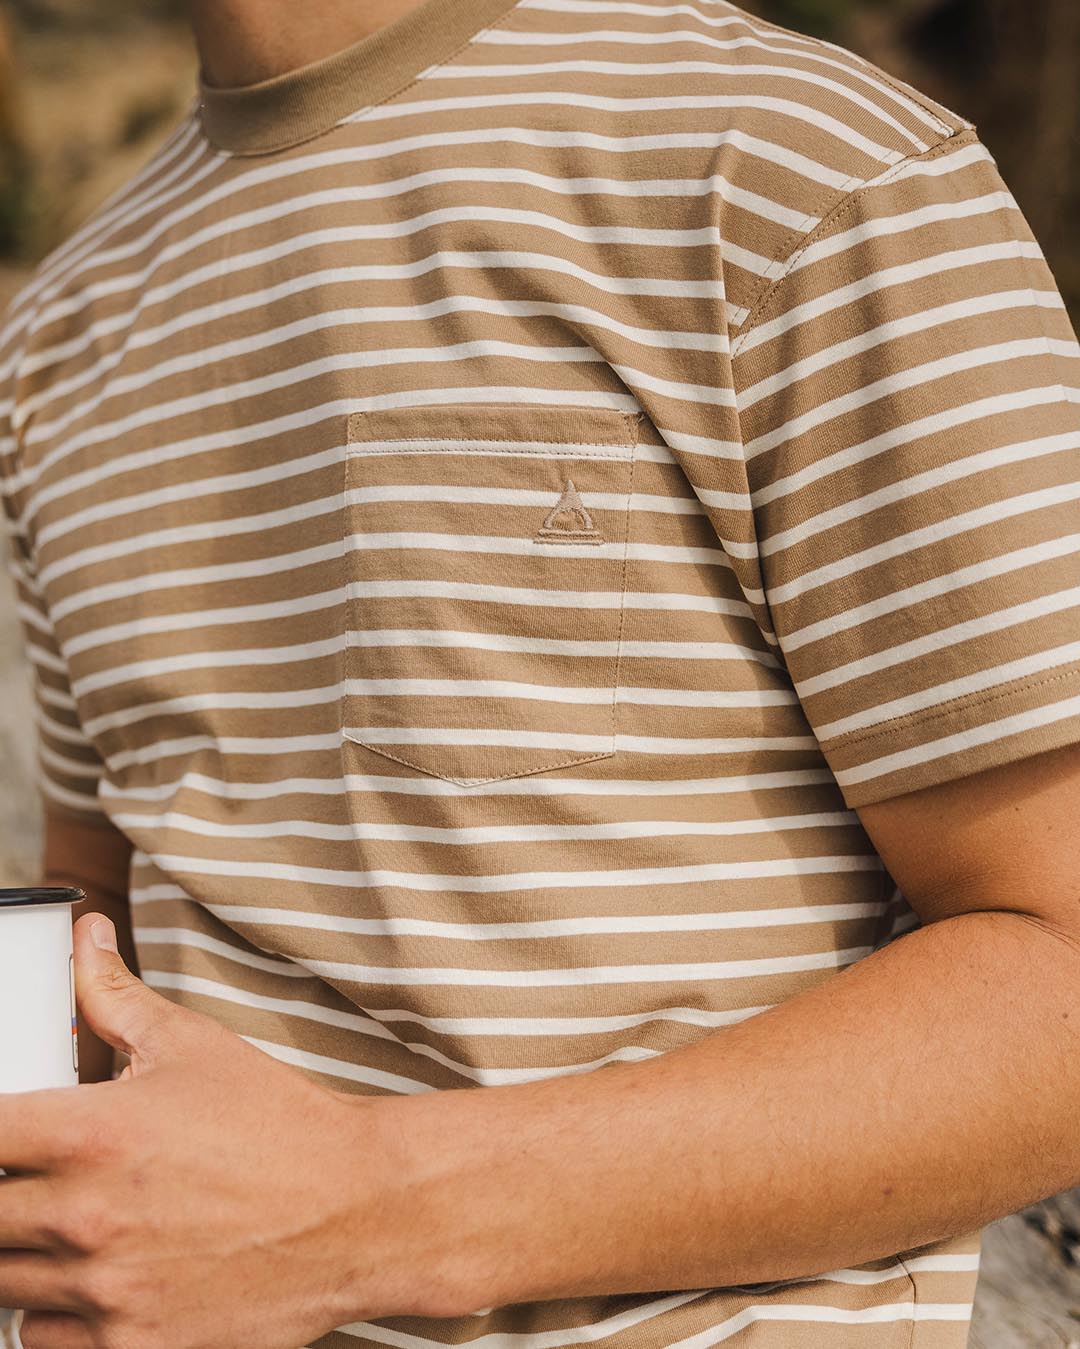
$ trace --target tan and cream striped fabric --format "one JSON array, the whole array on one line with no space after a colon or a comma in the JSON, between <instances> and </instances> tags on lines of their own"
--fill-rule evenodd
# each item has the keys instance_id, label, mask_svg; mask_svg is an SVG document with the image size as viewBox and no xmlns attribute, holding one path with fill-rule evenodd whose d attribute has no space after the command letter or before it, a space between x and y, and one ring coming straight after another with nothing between
<instances>
[{"instance_id":1,"label":"tan and cream striped fabric","mask_svg":"<svg viewBox=\"0 0 1080 1349\"><path fill-rule=\"evenodd\" d=\"M431 0L353 50L251 90L211 91L143 172L46 264L11 310L1 354L4 496L41 711L43 788L56 809L104 814L135 843L131 890L141 963L149 982L338 1089L383 1094L518 1082L661 1054L813 987L916 923L864 833L854 808L1080 739L1080 351L1044 256L972 124L840 48L766 24L720 0ZM978 1233L785 1284L519 1305L454 1322L403 1318L342 1328L319 1346L574 1345L959 1349L966 1340L980 1244Z\"/></svg>"}]
</instances>

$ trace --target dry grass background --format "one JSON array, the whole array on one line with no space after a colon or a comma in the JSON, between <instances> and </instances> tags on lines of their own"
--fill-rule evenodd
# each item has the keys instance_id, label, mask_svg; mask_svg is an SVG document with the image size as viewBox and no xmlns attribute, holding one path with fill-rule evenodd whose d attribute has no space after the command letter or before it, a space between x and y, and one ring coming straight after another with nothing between
<instances>
[{"instance_id":1,"label":"dry grass background","mask_svg":"<svg viewBox=\"0 0 1080 1349\"><path fill-rule=\"evenodd\" d=\"M0 310L28 274L33 262L62 239L145 160L186 106L193 88L194 60L186 30L176 22L170 0L6 0L0 0ZM1075 317L1080 307L1076 134L1080 119L1080 0L880 0L746 0L746 8L852 47L977 122L1044 247ZM986 1234L971 1349L1080 1349L1080 1197L1075 1191L993 1225ZM0 884L24 883L35 876L40 845L40 814L33 788L33 721L27 679L8 579L1 575L0 597ZM966 37L978 23L997 24L999 47L1011 58L995 68L992 53L978 52L979 70L963 54L973 50ZM18 19L13 46L4 40L4 16Z\"/></svg>"}]
</instances>

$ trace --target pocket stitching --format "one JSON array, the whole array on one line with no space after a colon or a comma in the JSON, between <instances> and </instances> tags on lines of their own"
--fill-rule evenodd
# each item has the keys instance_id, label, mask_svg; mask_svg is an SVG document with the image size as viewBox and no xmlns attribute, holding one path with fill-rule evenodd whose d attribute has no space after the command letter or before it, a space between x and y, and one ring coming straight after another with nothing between
<instances>
[{"instance_id":1,"label":"pocket stitching","mask_svg":"<svg viewBox=\"0 0 1080 1349\"><path fill-rule=\"evenodd\" d=\"M616 751L618 696L626 616L626 602L628 575L628 560L632 519L631 512L634 488L634 477L637 459L635 452L642 413L638 415L632 427L633 437L630 448L630 470L627 495L623 556L620 587L622 599L620 607L615 666L613 681L611 718L612 754Z\"/></svg>"},{"instance_id":2,"label":"pocket stitching","mask_svg":"<svg viewBox=\"0 0 1080 1349\"><path fill-rule=\"evenodd\" d=\"M365 448L367 442L350 442L348 446L349 457L370 457L408 453L425 454L456 454L493 456L494 452L489 448L461 448L470 445L502 445L513 442L500 441L482 442L449 442L440 447L430 440L421 437L414 440L389 442L394 448ZM630 442L625 448L631 452L623 454L547 451L542 452L545 459L561 458L608 460L623 462L632 461L632 452L637 442ZM521 448L503 452L503 457L519 457L542 454L539 450ZM425 448L415 451L402 450L396 446L412 443L422 444ZM594 442L580 442L588 448ZM537 444L554 443L538 441Z\"/></svg>"},{"instance_id":3,"label":"pocket stitching","mask_svg":"<svg viewBox=\"0 0 1080 1349\"><path fill-rule=\"evenodd\" d=\"M517 771L492 777L478 778L461 778L435 773L431 770L391 752L380 746L365 742L350 735L343 728L342 735L346 741L369 749L383 757L393 760L437 779L450 782L463 787L479 786L494 782L525 777L563 767L600 760L613 757L615 753L614 749L581 758L563 760L543 765L524 771Z\"/></svg>"},{"instance_id":4,"label":"pocket stitching","mask_svg":"<svg viewBox=\"0 0 1080 1349\"><path fill-rule=\"evenodd\" d=\"M619 414L624 420L628 438L623 447L629 452L624 454L546 453L545 458L604 459L629 463L630 470L627 488L626 514L620 588L619 624L617 633L611 708L611 749L591 755L560 759L531 769L486 778L462 778L436 773L398 754L349 734L345 724L346 690L349 668L347 641L343 651L343 660L340 732L342 740L364 747L381 756L440 780L447 781L466 788L531 776L558 768L599 761L614 757L616 750L618 692L626 614L625 604L636 449L640 436L640 427L645 415L643 410L636 413L624 412ZM368 415L365 410L349 415L347 427L346 459L343 463L343 491L347 491L347 459L353 456L404 453L410 452L392 448L371 450L362 447L368 442L352 440L354 419ZM491 454L487 449L460 449L462 445L497 445L511 443L504 440L481 441L466 440L447 443L441 448L422 451L428 453ZM430 447L431 441L423 436L395 439L394 445L420 443ZM341 575L344 592L348 584L347 552L343 546ZM605 442L582 442L546 441L537 437L536 444L563 443L585 446L601 444ZM508 456L533 453L540 451L507 451Z\"/></svg>"},{"instance_id":5,"label":"pocket stitching","mask_svg":"<svg viewBox=\"0 0 1080 1349\"><path fill-rule=\"evenodd\" d=\"M603 415L613 413L624 424L624 447L633 448L638 441L641 422L644 416L643 409L635 412L603 407L563 408L546 404L534 405L516 405L520 407L537 407L548 413L563 411L574 412L584 412ZM368 443L363 437L354 438L354 433L359 431L363 418L376 417L382 412L394 412L402 409L362 409L349 414L346 427L348 445ZM472 437L462 437L459 442L455 438L436 436L432 437L416 436L394 437L394 443L411 443L455 439L454 443L479 445L504 444L505 440L494 440ZM581 441L566 441L560 437L534 436L528 438L538 444L604 445L611 443L608 439ZM463 405L447 405L451 407L483 408L490 405L478 404ZM438 412L441 405L434 404L425 406L425 411Z\"/></svg>"}]
</instances>

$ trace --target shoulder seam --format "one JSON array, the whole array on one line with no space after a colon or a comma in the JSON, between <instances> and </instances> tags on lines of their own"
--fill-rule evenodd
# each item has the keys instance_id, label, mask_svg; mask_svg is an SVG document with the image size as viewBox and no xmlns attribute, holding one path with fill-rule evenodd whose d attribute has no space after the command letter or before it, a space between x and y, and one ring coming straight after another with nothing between
<instances>
[{"instance_id":1,"label":"shoulder seam","mask_svg":"<svg viewBox=\"0 0 1080 1349\"><path fill-rule=\"evenodd\" d=\"M977 127L970 125L958 130L951 130L949 135L924 151L913 153L886 167L881 173L852 185L853 180L849 180L839 189L832 203L812 230L802 236L780 264L780 268L753 302L731 348L731 358L737 356L746 338L760 320L764 309L798 259L819 235L851 209L862 193L885 184L901 169L912 163L933 159L959 143L978 141Z\"/></svg>"}]
</instances>

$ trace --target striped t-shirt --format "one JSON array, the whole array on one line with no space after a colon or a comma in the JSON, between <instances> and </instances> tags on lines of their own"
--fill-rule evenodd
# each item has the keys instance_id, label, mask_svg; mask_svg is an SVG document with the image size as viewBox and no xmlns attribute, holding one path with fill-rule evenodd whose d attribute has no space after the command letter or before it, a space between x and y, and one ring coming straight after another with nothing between
<instances>
[{"instance_id":1,"label":"striped t-shirt","mask_svg":"<svg viewBox=\"0 0 1080 1349\"><path fill-rule=\"evenodd\" d=\"M340 1091L395 1094L520 1082L653 1056L724 1029L816 985L915 924L853 808L1080 740L1080 350L1046 260L973 124L841 48L762 22L723 0L431 0L352 49L249 90L209 91L151 163L43 266L12 308L0 354L3 491L40 710L43 788L53 809L105 816L134 843L131 890L139 958L147 982ZM636 1349L729 1342L754 1349L959 1349L966 1341L980 1242L974 1233L867 1263L767 1285L517 1304L456 1321L401 1317L351 1325L319 1341L320 1349L479 1343L534 1349L601 1343Z\"/></svg>"}]
</instances>

